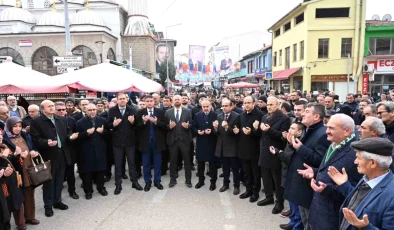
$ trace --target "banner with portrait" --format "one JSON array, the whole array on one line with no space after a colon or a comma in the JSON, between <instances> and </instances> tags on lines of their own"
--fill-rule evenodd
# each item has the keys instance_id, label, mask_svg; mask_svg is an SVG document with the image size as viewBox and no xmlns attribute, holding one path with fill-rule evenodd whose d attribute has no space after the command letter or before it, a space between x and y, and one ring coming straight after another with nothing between
<instances>
[{"instance_id":1,"label":"banner with portrait","mask_svg":"<svg viewBox=\"0 0 394 230\"><path fill-rule=\"evenodd\" d=\"M162 42L158 43L156 43L155 53L156 61L156 73L159 73L160 71L160 66L162 63L166 63L168 57L169 64L170 63L174 63L174 46L172 43L168 42L167 44Z\"/></svg>"},{"instance_id":2,"label":"banner with portrait","mask_svg":"<svg viewBox=\"0 0 394 230\"><path fill-rule=\"evenodd\" d=\"M205 50L205 46L195 45L189 45L189 56L188 65L189 71L194 72L204 72L204 66Z\"/></svg>"},{"instance_id":3,"label":"banner with portrait","mask_svg":"<svg viewBox=\"0 0 394 230\"><path fill-rule=\"evenodd\" d=\"M220 75L224 75L230 73L234 71L234 65L233 61L235 61L231 58L230 47L228 46L221 46L217 47L214 47L215 61L215 65Z\"/></svg>"}]
</instances>

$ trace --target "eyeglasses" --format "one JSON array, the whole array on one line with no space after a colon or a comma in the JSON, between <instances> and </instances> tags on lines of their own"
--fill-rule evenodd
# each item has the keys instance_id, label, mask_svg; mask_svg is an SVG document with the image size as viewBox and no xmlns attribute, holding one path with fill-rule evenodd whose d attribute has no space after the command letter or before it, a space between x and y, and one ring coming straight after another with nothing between
<instances>
[{"instance_id":1,"label":"eyeglasses","mask_svg":"<svg viewBox=\"0 0 394 230\"><path fill-rule=\"evenodd\" d=\"M67 110L65 109L57 109L58 112L65 111Z\"/></svg>"},{"instance_id":2,"label":"eyeglasses","mask_svg":"<svg viewBox=\"0 0 394 230\"><path fill-rule=\"evenodd\" d=\"M88 111L96 111L96 109L88 109Z\"/></svg>"},{"instance_id":3,"label":"eyeglasses","mask_svg":"<svg viewBox=\"0 0 394 230\"><path fill-rule=\"evenodd\" d=\"M382 114L388 111L381 111L376 113L379 115L383 115Z\"/></svg>"}]
</instances>

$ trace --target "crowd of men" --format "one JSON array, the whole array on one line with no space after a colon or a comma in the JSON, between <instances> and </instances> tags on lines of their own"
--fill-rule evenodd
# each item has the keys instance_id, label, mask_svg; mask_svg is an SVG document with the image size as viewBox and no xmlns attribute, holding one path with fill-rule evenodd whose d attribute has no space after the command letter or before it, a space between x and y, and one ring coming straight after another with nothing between
<instances>
[{"instance_id":1,"label":"crowd of men","mask_svg":"<svg viewBox=\"0 0 394 230\"><path fill-rule=\"evenodd\" d=\"M40 153L44 160L51 162L52 179L42 185L46 217L54 216L53 208L63 210L69 209L61 200L62 184L67 181L69 195L74 199L79 199L75 183L75 164L82 182L86 200L92 199L95 185L99 195L108 196L105 183L111 181L113 164L115 179L115 196L122 192L122 180L130 179L133 189L149 192L153 184L159 190L164 189L160 178L169 172L170 179L169 188L176 187L178 180L178 170L185 169L185 186L192 188L192 171L197 170L198 183L194 187L198 189L205 185L205 177L210 176L209 190L215 191L218 177L224 177L219 193L229 190L232 178L233 194L261 206L273 205L272 213L290 218L288 223L280 225L280 229L344 229L394 229L394 176L392 172L392 165L394 134L394 103L383 94L379 102L375 103L368 93L362 95L348 94L344 103L340 103L334 92L314 94L298 91L279 95L275 91L235 93L228 89L216 95L211 92L183 92L177 95L161 96L157 93L143 95L135 105L126 93L119 93L110 101L105 98L99 98L91 101L84 99L77 101L72 97L55 103L46 99L39 105L29 105L27 114L23 107L17 105L15 96L9 96L6 101L0 101L1 156L0 161L0 180L3 188L0 192L0 202L3 212L0 216L0 229L10 229L10 216L12 212L18 229L26 229L26 224L39 224L34 215L34 187L30 193L23 192L31 187L26 170L29 162L38 160ZM284 210L285 200L289 202L290 210ZM20 173L23 177L21 184L16 182ZM143 177L144 187L139 184L139 177ZM264 199L259 200L262 191ZM127 161L128 176L125 165Z\"/></svg>"}]
</instances>

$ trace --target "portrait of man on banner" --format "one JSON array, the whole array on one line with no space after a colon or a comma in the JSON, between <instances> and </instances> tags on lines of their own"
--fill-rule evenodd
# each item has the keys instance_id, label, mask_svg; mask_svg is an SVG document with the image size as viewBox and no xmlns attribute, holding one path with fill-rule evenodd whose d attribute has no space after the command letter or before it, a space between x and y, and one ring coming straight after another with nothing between
<instances>
[{"instance_id":1,"label":"portrait of man on banner","mask_svg":"<svg viewBox=\"0 0 394 230\"><path fill-rule=\"evenodd\" d=\"M232 66L232 60L229 55L229 52L228 51L224 51L223 53L224 59L222 60L221 61L220 69L225 71L229 70Z\"/></svg>"},{"instance_id":2,"label":"portrait of man on banner","mask_svg":"<svg viewBox=\"0 0 394 230\"><path fill-rule=\"evenodd\" d=\"M161 44L157 44L156 49L156 73L159 73L160 71L160 66L163 62L164 64L170 56L170 52L171 52L170 48L164 43L159 43ZM170 59L169 61L171 61Z\"/></svg>"},{"instance_id":3,"label":"portrait of man on banner","mask_svg":"<svg viewBox=\"0 0 394 230\"><path fill-rule=\"evenodd\" d=\"M203 69L203 63L204 59L205 47L203 46L189 46L189 60L188 62L189 66L189 70L193 72L201 72Z\"/></svg>"}]
</instances>

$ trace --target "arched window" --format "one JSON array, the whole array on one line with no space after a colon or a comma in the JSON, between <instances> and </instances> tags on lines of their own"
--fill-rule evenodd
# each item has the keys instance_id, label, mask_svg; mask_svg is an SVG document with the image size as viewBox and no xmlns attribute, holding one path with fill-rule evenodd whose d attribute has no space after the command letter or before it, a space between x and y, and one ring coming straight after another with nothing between
<instances>
[{"instance_id":1,"label":"arched window","mask_svg":"<svg viewBox=\"0 0 394 230\"><path fill-rule=\"evenodd\" d=\"M112 48L111 47L108 51L107 55L107 59L111 60L116 61L116 57L114 52Z\"/></svg>"},{"instance_id":2,"label":"arched window","mask_svg":"<svg viewBox=\"0 0 394 230\"><path fill-rule=\"evenodd\" d=\"M96 56L92 49L91 49L88 47L82 45L75 47L72 51L73 55L78 56L82 56L83 58L83 67L80 68L83 68L98 64Z\"/></svg>"},{"instance_id":3,"label":"arched window","mask_svg":"<svg viewBox=\"0 0 394 230\"><path fill-rule=\"evenodd\" d=\"M59 55L53 49L43 46L45 47L41 47L35 51L35 52L32 59L32 65L33 69L42 73L52 76L57 75L57 68L53 66L53 57Z\"/></svg>"},{"instance_id":4,"label":"arched window","mask_svg":"<svg viewBox=\"0 0 394 230\"><path fill-rule=\"evenodd\" d=\"M5 48L0 48L0 56L8 56L12 57L13 61L18 63L22 65L24 65L24 63L23 58L19 52L14 49L7 47L3 47Z\"/></svg>"}]
</instances>

